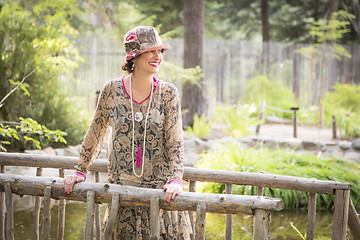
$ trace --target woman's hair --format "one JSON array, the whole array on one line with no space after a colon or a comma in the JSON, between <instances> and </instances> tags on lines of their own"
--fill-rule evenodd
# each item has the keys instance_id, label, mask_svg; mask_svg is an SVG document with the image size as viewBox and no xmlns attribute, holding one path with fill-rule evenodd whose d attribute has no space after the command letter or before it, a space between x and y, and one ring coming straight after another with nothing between
<instances>
[{"instance_id":1,"label":"woman's hair","mask_svg":"<svg viewBox=\"0 0 360 240\"><path fill-rule=\"evenodd\" d=\"M127 60L122 66L122 70L128 72L129 74L133 72L133 68L134 64L132 60Z\"/></svg>"}]
</instances>

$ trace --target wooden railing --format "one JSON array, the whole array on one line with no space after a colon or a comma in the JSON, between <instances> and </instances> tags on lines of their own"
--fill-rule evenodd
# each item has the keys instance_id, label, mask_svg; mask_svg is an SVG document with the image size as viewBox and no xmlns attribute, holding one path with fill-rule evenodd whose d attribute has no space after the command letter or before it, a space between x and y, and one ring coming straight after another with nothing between
<instances>
[{"instance_id":1,"label":"wooden railing","mask_svg":"<svg viewBox=\"0 0 360 240\"><path fill-rule=\"evenodd\" d=\"M270 211L278 211L283 209L283 201L276 198L222 194L184 192L168 205L164 200L164 191L160 189L151 189L122 186L106 183L92 183L84 182L76 184L71 194L67 195L62 188L62 178L54 177L40 177L0 173L0 191L5 193L0 196L1 204L0 225L2 234L1 238L5 240L4 225L5 221L4 214L6 208L6 233L7 239L14 239L14 230L12 200L12 194L27 195L44 198L42 239L50 239L50 199L73 200L87 202L87 212L85 228L85 239L92 239L94 219L95 218L96 233L97 239L101 239L100 229L95 211L96 203L111 203L111 213L104 234L104 239L110 239L119 205L128 206L133 205L150 207L150 225L151 239L159 239L159 209L172 210L196 211L196 221L193 229L195 233L194 239L205 239L205 221L206 212L233 214L241 213L250 215L254 215L254 239L270 239ZM60 173L65 169L73 169L76 158L63 158L47 156L19 154L0 153L0 164L4 173L4 166L21 166L38 167L38 176L42 168L61 168ZM58 239L63 239L65 215L61 214L65 208L65 203L63 202L59 212L59 219L64 218L59 221ZM34 231L35 239L39 239L38 219L39 207L35 207L34 216L36 220ZM106 162L100 160L104 166L102 170L106 170ZM95 163L94 167L98 167Z\"/></svg>"},{"instance_id":2,"label":"wooden railing","mask_svg":"<svg viewBox=\"0 0 360 240\"><path fill-rule=\"evenodd\" d=\"M338 182L279 175L260 173L248 173L229 171L199 169L186 167L184 174L184 180L190 181L189 192L195 192L195 186L197 181L206 182L216 182L226 184L226 194L231 194L233 184L254 186L258 186L258 195L263 195L263 187L286 189L300 191L309 192L309 200L307 234L307 239L313 239L316 214L316 194L322 194L335 195L334 217L332 239L335 240L345 240L348 221L351 232L355 240L360 240L360 224L359 217L349 197L351 186L350 184ZM77 158L73 157L59 157L40 155L33 155L10 153L0 153L0 165L7 166L25 166L43 168L48 168L71 169L77 164ZM90 171L103 172L107 172L107 160L96 159L98 160L90 167ZM227 217L226 239L232 239L232 217L230 212ZM195 229L195 218L192 216L193 229Z\"/></svg>"}]
</instances>

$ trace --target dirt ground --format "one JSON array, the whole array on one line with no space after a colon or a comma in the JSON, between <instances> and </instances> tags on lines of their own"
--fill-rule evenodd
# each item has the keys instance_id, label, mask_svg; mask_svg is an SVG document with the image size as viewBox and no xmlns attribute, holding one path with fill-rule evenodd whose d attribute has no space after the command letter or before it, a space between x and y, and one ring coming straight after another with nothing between
<instances>
[{"instance_id":1,"label":"dirt ground","mask_svg":"<svg viewBox=\"0 0 360 240\"><path fill-rule=\"evenodd\" d=\"M333 139L332 132L332 128L320 128L313 126L297 126L297 138L302 140L309 141L314 141L335 142L340 141L339 137L339 133L337 131L337 139ZM260 128L259 136L266 136L275 138L279 140L285 140L283 139L293 138L294 134L293 124L263 124ZM220 138L226 136L223 130L224 126L213 124L212 127L212 131L207 138ZM255 126L250 130L255 134Z\"/></svg>"},{"instance_id":2,"label":"dirt ground","mask_svg":"<svg viewBox=\"0 0 360 240\"><path fill-rule=\"evenodd\" d=\"M327 142L332 141L339 141L339 134L337 131L337 139L333 139L332 130L331 128L322 128L311 126L297 126L297 138L308 141L323 141ZM263 124L260 128L259 136L271 136L280 139L292 138L294 133L293 125L287 124Z\"/></svg>"}]
</instances>

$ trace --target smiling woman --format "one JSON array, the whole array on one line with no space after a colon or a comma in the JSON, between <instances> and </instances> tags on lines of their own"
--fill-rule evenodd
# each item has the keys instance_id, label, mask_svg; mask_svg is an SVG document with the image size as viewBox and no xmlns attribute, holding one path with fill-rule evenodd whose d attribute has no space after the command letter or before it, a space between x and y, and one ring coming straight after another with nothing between
<instances>
[{"instance_id":1,"label":"smiling woman","mask_svg":"<svg viewBox=\"0 0 360 240\"><path fill-rule=\"evenodd\" d=\"M165 202L170 203L182 190L183 164L183 137L180 101L178 91L174 85L153 77L159 70L163 57L163 52L169 48L167 44L163 44L155 28L140 26L131 30L125 35L124 44L126 54L126 61L122 69L130 74L121 78L112 80L107 83L101 93L94 118L82 144L76 173L65 178L63 184L66 193L71 193L74 183L86 180L87 171L98 155L107 128L111 127L111 135L108 146L108 182L117 184L148 188L165 189ZM112 235L114 239L150 239L149 208L133 206L135 207L123 207L119 209L115 228ZM160 236L164 239L190 239L191 230L188 212L160 211ZM109 207L105 214L105 222L110 212Z\"/></svg>"}]
</instances>

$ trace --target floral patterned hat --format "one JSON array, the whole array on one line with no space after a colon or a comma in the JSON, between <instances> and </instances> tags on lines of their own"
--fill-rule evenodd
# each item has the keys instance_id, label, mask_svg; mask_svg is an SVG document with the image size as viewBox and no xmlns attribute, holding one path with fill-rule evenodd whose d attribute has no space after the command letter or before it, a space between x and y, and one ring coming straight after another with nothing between
<instances>
[{"instance_id":1,"label":"floral patterned hat","mask_svg":"<svg viewBox=\"0 0 360 240\"><path fill-rule=\"evenodd\" d=\"M162 44L162 42L158 33L154 27L146 26L138 26L125 34L124 41L124 45L126 54L126 60L130 60L134 58L144 52L156 50L160 49L167 50L170 46L166 44Z\"/></svg>"}]
</instances>

